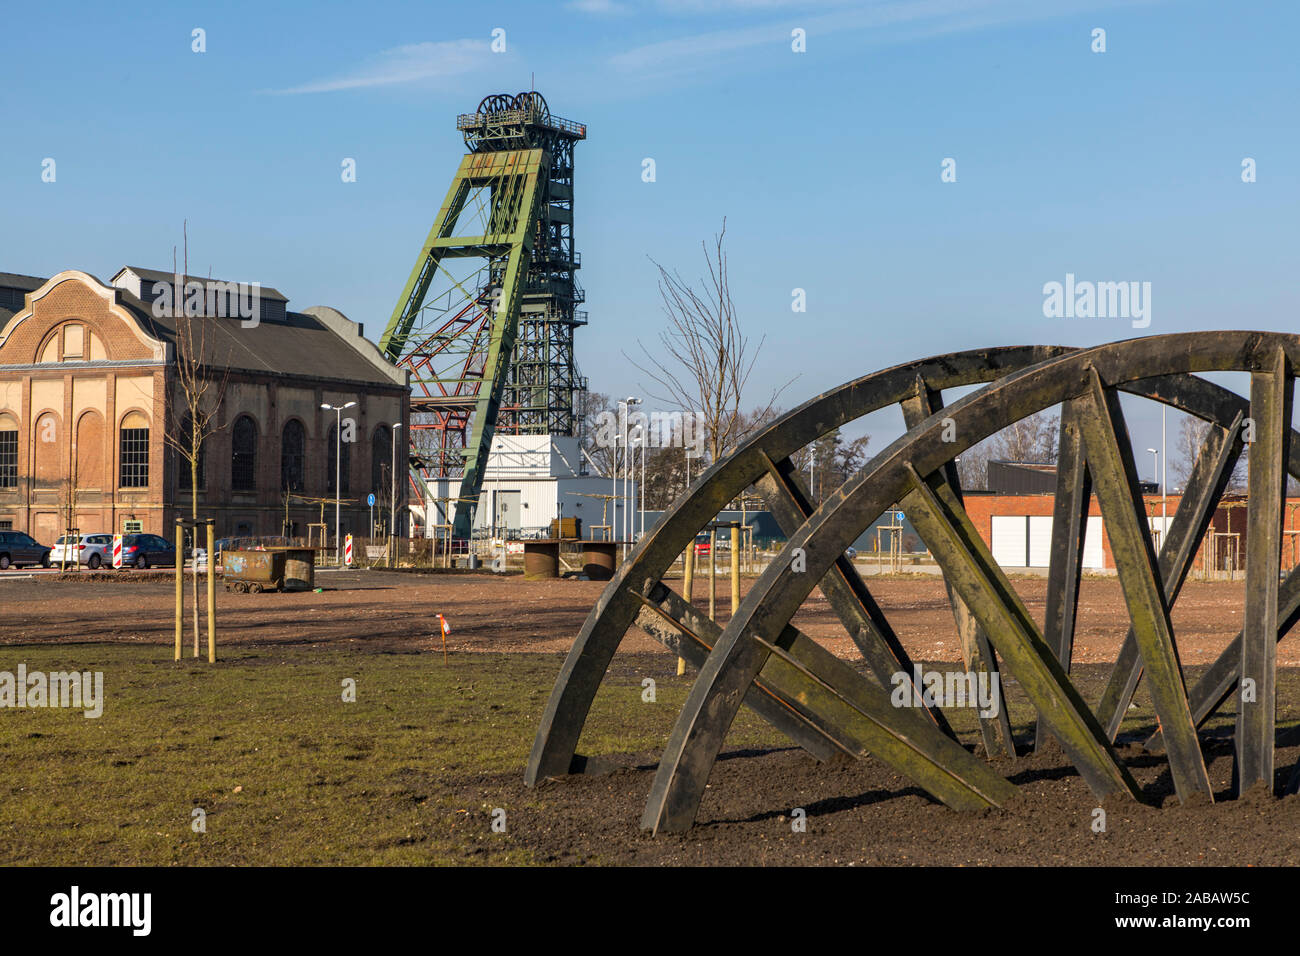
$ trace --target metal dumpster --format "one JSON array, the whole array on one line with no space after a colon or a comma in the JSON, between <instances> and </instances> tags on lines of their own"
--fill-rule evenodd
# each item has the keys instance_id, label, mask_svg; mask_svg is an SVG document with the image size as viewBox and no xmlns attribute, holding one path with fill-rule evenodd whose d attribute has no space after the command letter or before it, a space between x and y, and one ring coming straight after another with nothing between
<instances>
[{"instance_id":1,"label":"metal dumpster","mask_svg":"<svg viewBox=\"0 0 1300 956\"><path fill-rule=\"evenodd\" d=\"M221 558L227 590L260 592L267 590L287 591L308 590L314 588L314 551L306 548L273 548L264 550L231 550L223 552Z\"/></svg>"}]
</instances>

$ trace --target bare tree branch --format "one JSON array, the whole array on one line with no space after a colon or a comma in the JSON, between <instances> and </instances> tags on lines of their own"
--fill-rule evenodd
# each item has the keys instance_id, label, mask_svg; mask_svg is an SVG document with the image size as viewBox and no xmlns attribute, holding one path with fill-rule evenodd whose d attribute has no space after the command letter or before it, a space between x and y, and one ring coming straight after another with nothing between
<instances>
[{"instance_id":1,"label":"bare tree branch","mask_svg":"<svg viewBox=\"0 0 1300 956\"><path fill-rule=\"evenodd\" d=\"M751 351L749 339L742 332L729 285L728 259L725 249L726 219L711 246L701 243L709 273L696 290L677 270L670 271L651 258L659 273L658 286L668 325L660 334L657 355L638 342L645 357L645 364L628 359L654 382L662 394L650 396L684 413L703 413L707 462L715 462L742 438L745 423L741 408L742 396L764 342L764 336ZM754 413L757 418L767 417L787 383L773 391L765 406Z\"/></svg>"}]
</instances>

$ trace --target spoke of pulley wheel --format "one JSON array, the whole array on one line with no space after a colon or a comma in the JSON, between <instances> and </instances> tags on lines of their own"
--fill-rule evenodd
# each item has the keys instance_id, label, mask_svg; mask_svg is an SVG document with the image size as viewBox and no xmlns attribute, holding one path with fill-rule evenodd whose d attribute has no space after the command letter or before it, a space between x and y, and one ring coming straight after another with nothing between
<instances>
[{"instance_id":1,"label":"spoke of pulley wheel","mask_svg":"<svg viewBox=\"0 0 1300 956\"><path fill-rule=\"evenodd\" d=\"M683 658L697 669L701 668L722 630L717 623L701 613L661 582L654 588L649 596L636 595L645 605L636 619L636 624L675 654ZM833 736L797 711L789 701L789 694L768 685L761 676L746 693L743 703L819 760L828 760L838 751L857 756L842 740Z\"/></svg>"},{"instance_id":2,"label":"spoke of pulley wheel","mask_svg":"<svg viewBox=\"0 0 1300 956\"><path fill-rule=\"evenodd\" d=\"M1293 393L1293 372L1284 349L1278 348L1270 369L1251 373L1250 408L1254 435L1249 448L1245 603L1242 634L1240 695L1236 729L1234 776L1240 794L1257 787L1273 790L1276 712L1275 683L1281 534Z\"/></svg>"},{"instance_id":3,"label":"spoke of pulley wheel","mask_svg":"<svg viewBox=\"0 0 1300 956\"><path fill-rule=\"evenodd\" d=\"M1045 616L1044 637L1066 673L1070 673L1088 513L1091 501L1091 480L1087 467L1079 425L1071 402L1064 402L1060 414L1056 490L1055 494ZM1040 752L1051 738L1041 718L1036 723L1035 750Z\"/></svg>"},{"instance_id":4,"label":"spoke of pulley wheel","mask_svg":"<svg viewBox=\"0 0 1300 956\"><path fill-rule=\"evenodd\" d=\"M946 489L934 489L909 464L905 466L910 475L911 490L904 498L912 523L1018 680L1020 685L1093 792L1100 797L1121 791L1140 799L1140 793L1128 770L1120 764L1099 725L1040 634L1015 590L993 558L981 535L961 510L954 510Z\"/></svg>"},{"instance_id":5,"label":"spoke of pulley wheel","mask_svg":"<svg viewBox=\"0 0 1300 956\"><path fill-rule=\"evenodd\" d=\"M1015 788L908 704L896 707L889 690L864 680L851 666L787 624L772 639L762 635L761 628L741 629L729 625L710 652L669 739L655 776L641 826L656 833L686 830L694 820L707 781L734 714L736 697L759 679L780 691L801 713L833 735L843 735L860 757L868 753L905 775L954 809L979 809L1003 805L1015 795Z\"/></svg>"},{"instance_id":6,"label":"spoke of pulley wheel","mask_svg":"<svg viewBox=\"0 0 1300 956\"><path fill-rule=\"evenodd\" d=\"M1183 803L1213 800L1213 792L1190 710L1164 592L1154 554L1150 530L1132 456L1131 441L1116 390L1107 388L1093 367L1089 392L1076 403L1089 466L1136 640L1149 678L1150 692L1158 718L1165 731L1171 773L1178 798Z\"/></svg>"},{"instance_id":7,"label":"spoke of pulley wheel","mask_svg":"<svg viewBox=\"0 0 1300 956\"><path fill-rule=\"evenodd\" d=\"M1231 642L1202 675L1189 693L1189 704L1198 729L1232 696L1237 685L1240 672L1242 632L1238 631ZM1280 642L1300 619L1300 565L1290 571L1279 587L1278 596L1278 625L1276 640ZM1142 744L1147 751L1157 752L1164 749L1163 734L1158 730Z\"/></svg>"},{"instance_id":8,"label":"spoke of pulley wheel","mask_svg":"<svg viewBox=\"0 0 1300 956\"><path fill-rule=\"evenodd\" d=\"M1001 680L997 659L985 633L946 577L945 584L953 614L963 660L968 672L985 675L984 680ZM1003 753L1015 758L1017 753L1005 699L996 716L987 717L976 712L986 753L991 756ZM942 393L929 387L924 378L917 375L915 393L900 402L907 430L911 429L943 408ZM949 461L940 469L938 476L950 491L954 501L961 505L962 493L955 462Z\"/></svg>"},{"instance_id":9,"label":"spoke of pulley wheel","mask_svg":"<svg viewBox=\"0 0 1300 956\"><path fill-rule=\"evenodd\" d=\"M910 687L914 678L913 664L885 616L847 556L842 554L820 584L824 594L882 687L890 687L898 674ZM802 525L814 509L798 478L795 467L788 457L776 464L765 457L768 472L757 485L770 503L772 512L782 531L788 536ZM955 734L939 709L925 707L924 712L947 735L955 739Z\"/></svg>"},{"instance_id":10,"label":"spoke of pulley wheel","mask_svg":"<svg viewBox=\"0 0 1300 956\"><path fill-rule=\"evenodd\" d=\"M1241 429L1244 416L1240 411L1229 427L1210 426L1161 547L1159 567L1167 605L1172 608L1191 569L1193 561L1242 452ZM1134 630L1130 626L1097 709L1097 715L1107 732L1108 739L1114 741L1142 675L1142 664ZM1193 720L1197 716L1192 706Z\"/></svg>"}]
</instances>

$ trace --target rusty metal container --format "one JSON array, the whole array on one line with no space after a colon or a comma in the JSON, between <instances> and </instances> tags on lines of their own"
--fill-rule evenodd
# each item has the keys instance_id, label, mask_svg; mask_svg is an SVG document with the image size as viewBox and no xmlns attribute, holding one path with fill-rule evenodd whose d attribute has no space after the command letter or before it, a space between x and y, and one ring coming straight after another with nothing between
<instances>
[{"instance_id":1,"label":"rusty metal container","mask_svg":"<svg viewBox=\"0 0 1300 956\"><path fill-rule=\"evenodd\" d=\"M610 541L585 541L582 545L582 557L583 571L590 580L603 581L610 580L613 576L617 561L617 543Z\"/></svg>"},{"instance_id":2,"label":"rusty metal container","mask_svg":"<svg viewBox=\"0 0 1300 956\"><path fill-rule=\"evenodd\" d=\"M231 550L222 553L222 563L227 589L258 592L267 590L286 591L311 590L314 586L314 551L306 548L276 548L264 550Z\"/></svg>"},{"instance_id":3,"label":"rusty metal container","mask_svg":"<svg viewBox=\"0 0 1300 956\"><path fill-rule=\"evenodd\" d=\"M558 540L530 540L524 543L524 579L529 580L551 579L559 577L559 556L560 544Z\"/></svg>"}]
</instances>

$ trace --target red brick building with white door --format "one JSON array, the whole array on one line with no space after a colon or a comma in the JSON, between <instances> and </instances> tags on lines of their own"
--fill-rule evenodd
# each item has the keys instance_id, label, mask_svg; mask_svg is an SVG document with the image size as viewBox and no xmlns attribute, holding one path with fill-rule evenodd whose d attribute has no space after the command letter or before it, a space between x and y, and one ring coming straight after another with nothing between
<instances>
[{"instance_id":1,"label":"red brick building with white door","mask_svg":"<svg viewBox=\"0 0 1300 956\"><path fill-rule=\"evenodd\" d=\"M1049 494L999 494L968 491L964 493L965 507L973 522L1001 565L1005 567L1048 567L1049 559L1054 496ZM1211 522L1211 527L1194 560L1193 569L1209 567L1222 571L1243 569L1246 532L1246 496L1224 495ZM1104 572L1115 570L1115 564L1101 511L1094 495L1090 503L1088 532L1085 539L1084 570ZM1300 562L1300 498L1288 498L1284 507L1282 567L1287 570ZM1158 494L1147 494L1143 496L1149 522L1159 541L1163 498ZM1163 500L1171 523L1181 499L1181 494L1170 494ZM1214 534L1213 553L1208 540Z\"/></svg>"}]
</instances>

